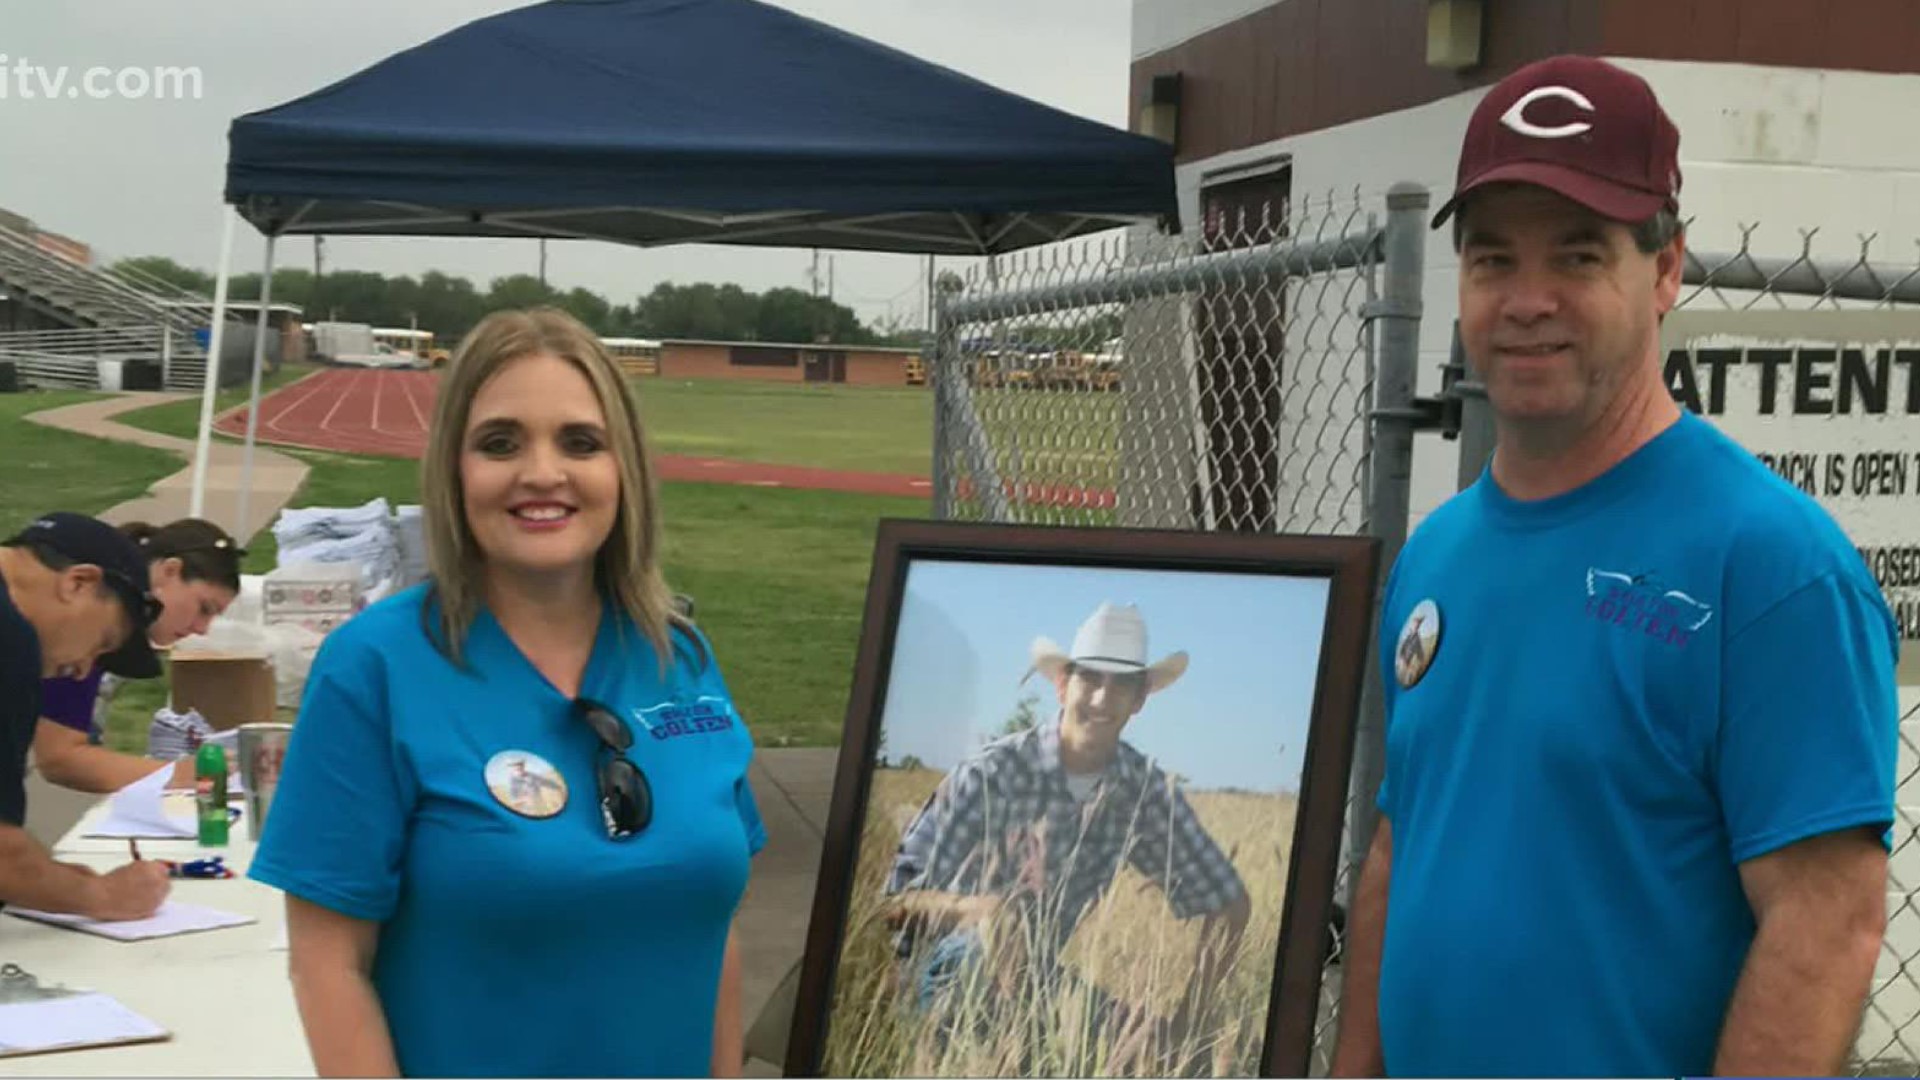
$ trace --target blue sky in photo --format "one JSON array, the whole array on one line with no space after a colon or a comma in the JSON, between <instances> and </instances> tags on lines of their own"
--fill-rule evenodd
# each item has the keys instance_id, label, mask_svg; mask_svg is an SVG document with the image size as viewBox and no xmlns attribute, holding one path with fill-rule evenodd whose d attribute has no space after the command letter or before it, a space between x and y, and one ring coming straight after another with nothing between
<instances>
[{"instance_id":1,"label":"blue sky in photo","mask_svg":"<svg viewBox=\"0 0 1920 1080\"><path fill-rule=\"evenodd\" d=\"M931 767L949 769L1005 723L1024 693L1036 694L1041 717L1053 717L1059 705L1052 685L1036 672L1022 687L1034 637L1045 635L1069 652L1078 627L1105 601L1137 604L1147 623L1150 661L1184 649L1191 660L1185 676L1151 698L1126 728L1124 739L1199 789L1231 787L1260 791L1297 791L1310 721L1330 585L1326 578L1063 566L1025 566L919 559L908 570L883 718L887 757L895 761L912 754Z\"/></svg>"}]
</instances>

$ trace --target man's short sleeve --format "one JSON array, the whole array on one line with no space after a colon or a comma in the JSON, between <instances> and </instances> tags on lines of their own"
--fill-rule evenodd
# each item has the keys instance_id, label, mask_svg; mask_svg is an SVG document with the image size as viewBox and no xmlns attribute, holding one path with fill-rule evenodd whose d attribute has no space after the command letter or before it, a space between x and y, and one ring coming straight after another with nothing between
<instances>
[{"instance_id":1,"label":"man's short sleeve","mask_svg":"<svg viewBox=\"0 0 1920 1080\"><path fill-rule=\"evenodd\" d=\"M1828 573L1795 590L1741 627L1732 629L1725 643L1721 721L1713 767L1735 861L1745 861L1813 835L1851 827L1888 830L1894 818L1899 714L1894 668L1898 640L1881 594L1840 573Z\"/></svg>"},{"instance_id":2,"label":"man's short sleeve","mask_svg":"<svg viewBox=\"0 0 1920 1080\"><path fill-rule=\"evenodd\" d=\"M383 693L378 692L378 659L372 643L355 642L345 650L337 639L325 643L311 670L272 806L248 875L270 886L348 916L378 922L390 917L397 904L415 786L398 765Z\"/></svg>"}]
</instances>

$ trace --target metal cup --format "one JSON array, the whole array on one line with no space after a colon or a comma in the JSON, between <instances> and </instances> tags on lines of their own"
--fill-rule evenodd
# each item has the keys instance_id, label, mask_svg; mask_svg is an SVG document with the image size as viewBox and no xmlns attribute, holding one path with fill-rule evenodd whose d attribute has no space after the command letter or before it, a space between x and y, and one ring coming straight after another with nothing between
<instances>
[{"instance_id":1,"label":"metal cup","mask_svg":"<svg viewBox=\"0 0 1920 1080\"><path fill-rule=\"evenodd\" d=\"M245 792L246 810L251 838L257 841L261 837L265 819L278 781L293 727L285 723L248 723L237 727L237 748L240 776Z\"/></svg>"}]
</instances>

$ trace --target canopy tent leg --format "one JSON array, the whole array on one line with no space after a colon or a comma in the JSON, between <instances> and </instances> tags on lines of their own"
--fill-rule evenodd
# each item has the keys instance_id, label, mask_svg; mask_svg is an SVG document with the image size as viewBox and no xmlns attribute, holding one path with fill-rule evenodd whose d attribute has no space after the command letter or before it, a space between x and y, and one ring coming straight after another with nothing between
<instances>
[{"instance_id":1,"label":"canopy tent leg","mask_svg":"<svg viewBox=\"0 0 1920 1080\"><path fill-rule=\"evenodd\" d=\"M270 234L266 237L264 264L252 361L250 400L243 452L242 469L239 487L235 535L240 537L243 545L250 542L251 534L247 524L258 419L258 411L267 335L270 325L270 303L275 257L276 236Z\"/></svg>"},{"instance_id":2,"label":"canopy tent leg","mask_svg":"<svg viewBox=\"0 0 1920 1080\"><path fill-rule=\"evenodd\" d=\"M210 455L211 429L219 380L219 370L229 282L234 229L237 214L223 203L222 208L223 224L215 293L204 374L205 379L198 427L189 505L189 517L203 517L207 473Z\"/></svg>"}]
</instances>

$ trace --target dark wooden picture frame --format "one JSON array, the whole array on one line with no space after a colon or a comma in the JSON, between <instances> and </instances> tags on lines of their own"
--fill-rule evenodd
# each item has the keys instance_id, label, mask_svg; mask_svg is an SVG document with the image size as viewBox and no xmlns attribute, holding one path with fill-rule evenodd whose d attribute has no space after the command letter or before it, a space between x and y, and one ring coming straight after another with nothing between
<instances>
[{"instance_id":1,"label":"dark wooden picture frame","mask_svg":"<svg viewBox=\"0 0 1920 1080\"><path fill-rule=\"evenodd\" d=\"M1009 525L889 519L879 525L857 661L783 1070L786 1076L824 1076L839 962L850 931L847 924L883 734L882 727L909 572L915 565L931 561L1074 569L1111 569L1325 579L1326 600L1291 837L1285 860L1279 928L1259 1058L1261 1076L1308 1076L1338 869L1357 714L1368 661L1380 552L1378 541L1366 536L1255 535L1131 529ZM1005 603L1018 606L1023 598L1015 593Z\"/></svg>"}]
</instances>

